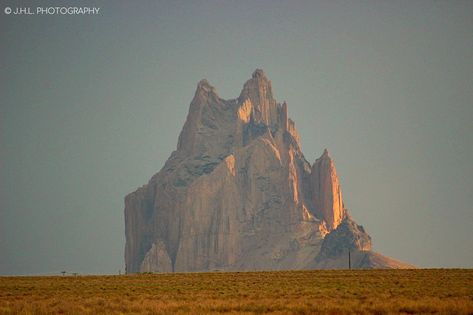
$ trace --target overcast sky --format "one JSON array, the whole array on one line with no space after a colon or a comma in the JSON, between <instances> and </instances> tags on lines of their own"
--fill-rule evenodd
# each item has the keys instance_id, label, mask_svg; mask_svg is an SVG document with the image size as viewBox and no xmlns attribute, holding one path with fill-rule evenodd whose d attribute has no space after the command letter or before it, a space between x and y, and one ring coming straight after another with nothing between
<instances>
[{"instance_id":1,"label":"overcast sky","mask_svg":"<svg viewBox=\"0 0 473 315\"><path fill-rule=\"evenodd\" d=\"M2 1L0 23L0 274L50 274L63 270L82 273L116 273L124 268L124 196L147 182L161 167L174 149L198 81L206 77L223 98L237 98L244 83L256 68L263 68L273 84L273 92L279 102L286 101L302 140L302 148L308 161L313 162L327 147L335 161L346 205L357 222L363 225L372 237L375 250L421 267L473 267L472 233L473 209L473 1L163 1L74 1L70 3L101 7L98 16L49 16L4 14L5 6L18 7L21 1ZM39 1L21 4L35 9Z\"/></svg>"}]
</instances>

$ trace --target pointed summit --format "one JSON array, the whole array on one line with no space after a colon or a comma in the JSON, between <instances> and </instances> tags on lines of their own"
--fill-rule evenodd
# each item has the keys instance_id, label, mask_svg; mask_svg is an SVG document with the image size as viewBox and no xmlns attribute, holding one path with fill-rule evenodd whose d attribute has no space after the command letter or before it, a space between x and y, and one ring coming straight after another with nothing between
<instances>
[{"instance_id":1,"label":"pointed summit","mask_svg":"<svg viewBox=\"0 0 473 315\"><path fill-rule=\"evenodd\" d=\"M253 78L262 78L267 79L263 70L261 69L257 69L253 72L252 77Z\"/></svg>"},{"instance_id":2,"label":"pointed summit","mask_svg":"<svg viewBox=\"0 0 473 315\"><path fill-rule=\"evenodd\" d=\"M243 88L239 97L240 102L241 102L248 98L252 100L256 105L260 100L264 99L273 100L271 82L266 76L262 69L256 69L253 73L251 78L245 83Z\"/></svg>"},{"instance_id":3,"label":"pointed summit","mask_svg":"<svg viewBox=\"0 0 473 315\"><path fill-rule=\"evenodd\" d=\"M323 153L321 157L320 156L321 160L323 158L329 158L329 159L331 158L329 154L329 150L328 152L327 148L325 148Z\"/></svg>"},{"instance_id":4,"label":"pointed summit","mask_svg":"<svg viewBox=\"0 0 473 315\"><path fill-rule=\"evenodd\" d=\"M198 89L208 87L212 87L207 80L208 79L203 78L205 79L203 79L198 82L198 86L197 87Z\"/></svg>"},{"instance_id":5,"label":"pointed summit","mask_svg":"<svg viewBox=\"0 0 473 315\"><path fill-rule=\"evenodd\" d=\"M209 128L214 130L217 129L221 120L219 114L217 113L219 108L223 107L223 102L218 95L216 89L205 79L203 79L198 82L194 97L190 105L188 114L183 128L180 134L177 147L178 151L185 152L184 154L189 154L199 152L205 149L205 142L211 141L209 135L204 136L203 132L197 132L200 130ZM216 109L217 109L215 115L209 115Z\"/></svg>"},{"instance_id":6,"label":"pointed summit","mask_svg":"<svg viewBox=\"0 0 473 315\"><path fill-rule=\"evenodd\" d=\"M212 94L217 96L217 92L215 88L211 85L210 84L206 79L203 79L198 82L196 91L196 95L198 95L201 93L205 95L206 94Z\"/></svg>"},{"instance_id":7,"label":"pointed summit","mask_svg":"<svg viewBox=\"0 0 473 315\"><path fill-rule=\"evenodd\" d=\"M278 123L277 108L276 101L273 99L271 81L269 80L261 69L256 69L253 73L251 78L245 83L238 100L241 104L246 100L250 100L253 106L255 113L255 121L258 123L263 123L269 126L271 126Z\"/></svg>"}]
</instances>

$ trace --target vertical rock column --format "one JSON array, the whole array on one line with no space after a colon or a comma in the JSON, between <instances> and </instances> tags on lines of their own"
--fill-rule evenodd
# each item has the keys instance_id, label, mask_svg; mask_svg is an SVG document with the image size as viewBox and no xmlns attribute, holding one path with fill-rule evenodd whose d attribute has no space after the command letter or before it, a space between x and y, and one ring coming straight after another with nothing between
<instances>
[{"instance_id":1,"label":"vertical rock column","mask_svg":"<svg viewBox=\"0 0 473 315\"><path fill-rule=\"evenodd\" d=\"M317 216L325 222L328 230L334 230L342 221L345 215L341 190L334 163L326 148L320 158L316 160L312 167L311 172L312 198L313 203Z\"/></svg>"},{"instance_id":2,"label":"vertical rock column","mask_svg":"<svg viewBox=\"0 0 473 315\"><path fill-rule=\"evenodd\" d=\"M273 99L271 82L265 75L261 69L257 69L252 75L252 78L245 83L240 95L238 99L241 104L246 100L249 99L253 106L255 123L262 123L268 126L272 127L273 125L278 123L278 117L276 101Z\"/></svg>"}]
</instances>

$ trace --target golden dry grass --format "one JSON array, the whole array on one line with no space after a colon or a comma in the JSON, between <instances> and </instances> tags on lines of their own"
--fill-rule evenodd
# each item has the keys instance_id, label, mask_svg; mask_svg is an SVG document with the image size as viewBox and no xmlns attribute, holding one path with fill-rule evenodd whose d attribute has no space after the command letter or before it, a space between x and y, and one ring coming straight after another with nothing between
<instances>
[{"instance_id":1,"label":"golden dry grass","mask_svg":"<svg viewBox=\"0 0 473 315\"><path fill-rule=\"evenodd\" d=\"M0 277L0 314L190 314L215 314L219 313L240 314L270 313L275 314L473 314L473 270L397 270L307 271L204 273L114 276Z\"/></svg>"}]
</instances>

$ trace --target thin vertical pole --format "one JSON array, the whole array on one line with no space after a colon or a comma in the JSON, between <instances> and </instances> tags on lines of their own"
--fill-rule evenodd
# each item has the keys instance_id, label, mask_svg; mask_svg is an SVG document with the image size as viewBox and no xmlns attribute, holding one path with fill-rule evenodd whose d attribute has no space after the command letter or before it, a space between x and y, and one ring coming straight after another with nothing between
<instances>
[{"instance_id":1,"label":"thin vertical pole","mask_svg":"<svg viewBox=\"0 0 473 315\"><path fill-rule=\"evenodd\" d=\"M348 260L349 268L351 271L351 252L349 248L348 255Z\"/></svg>"}]
</instances>

